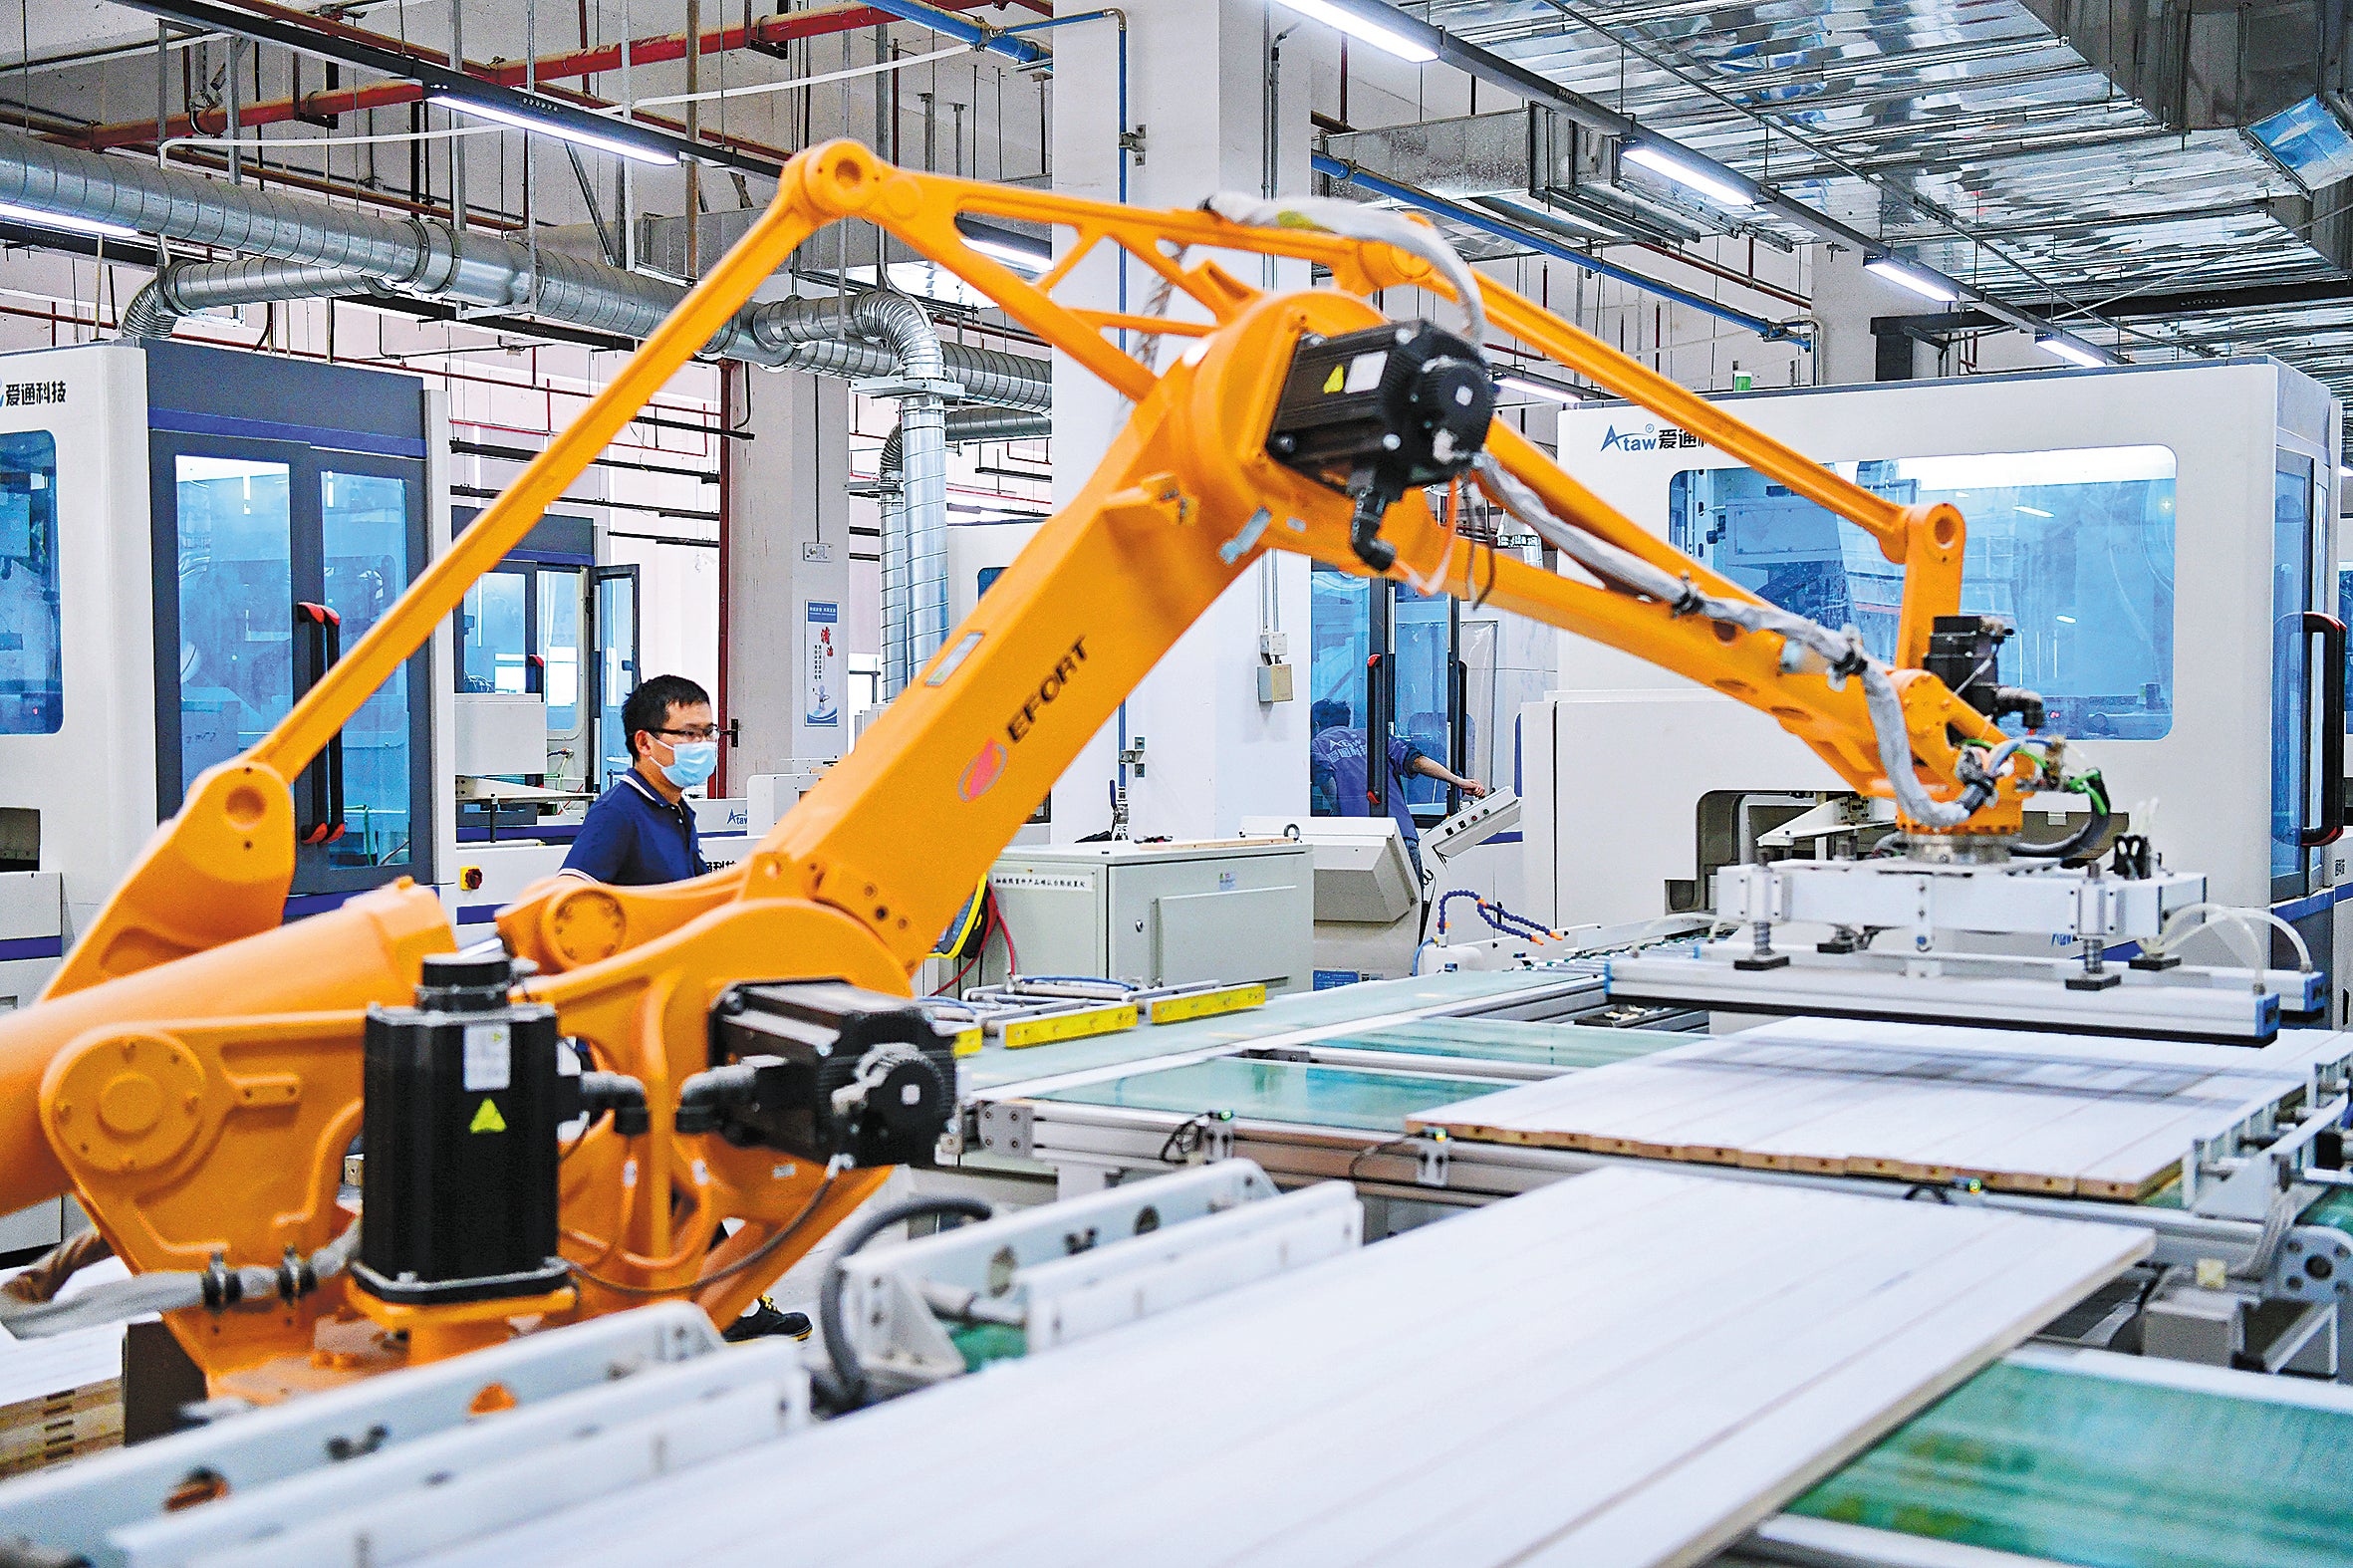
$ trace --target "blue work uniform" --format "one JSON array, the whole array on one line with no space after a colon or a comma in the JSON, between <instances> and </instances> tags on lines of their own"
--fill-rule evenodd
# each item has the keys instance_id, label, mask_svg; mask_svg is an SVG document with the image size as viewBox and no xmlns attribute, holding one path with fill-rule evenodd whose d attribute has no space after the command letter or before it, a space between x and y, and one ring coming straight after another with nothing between
<instances>
[{"instance_id":1,"label":"blue work uniform","mask_svg":"<svg viewBox=\"0 0 2353 1568\"><path fill-rule=\"evenodd\" d=\"M1310 742L1311 778L1319 785L1329 775L1332 803L1339 816L1367 817L1373 814L1367 773L1365 733L1361 727L1335 725L1318 732ZM1419 830L1407 800L1406 780L1415 760L1427 754L1410 739L1393 735L1388 740L1389 780L1387 794L1388 815L1398 824L1403 843L1418 878L1422 871Z\"/></svg>"},{"instance_id":2,"label":"blue work uniform","mask_svg":"<svg viewBox=\"0 0 2353 1568\"><path fill-rule=\"evenodd\" d=\"M665 801L635 770L625 774L590 807L562 869L565 873L619 886L648 886L685 881L710 870L699 853L698 836L691 804L683 800L674 805Z\"/></svg>"}]
</instances>

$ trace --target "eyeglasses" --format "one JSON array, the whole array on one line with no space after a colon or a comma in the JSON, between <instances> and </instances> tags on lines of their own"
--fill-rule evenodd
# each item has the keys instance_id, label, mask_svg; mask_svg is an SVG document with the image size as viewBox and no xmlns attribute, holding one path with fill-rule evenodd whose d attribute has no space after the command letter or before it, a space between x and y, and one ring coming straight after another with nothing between
<instances>
[{"instance_id":1,"label":"eyeglasses","mask_svg":"<svg viewBox=\"0 0 2353 1568\"><path fill-rule=\"evenodd\" d=\"M718 737L720 730L716 724L686 728L664 728L654 732L666 737L672 737L693 741L709 741Z\"/></svg>"}]
</instances>

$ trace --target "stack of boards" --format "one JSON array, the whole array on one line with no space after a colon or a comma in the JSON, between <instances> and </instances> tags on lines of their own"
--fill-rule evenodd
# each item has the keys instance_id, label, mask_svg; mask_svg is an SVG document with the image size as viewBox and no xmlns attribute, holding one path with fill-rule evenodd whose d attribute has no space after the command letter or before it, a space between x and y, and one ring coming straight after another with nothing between
<instances>
[{"instance_id":1,"label":"stack of boards","mask_svg":"<svg viewBox=\"0 0 2353 1568\"><path fill-rule=\"evenodd\" d=\"M2317 1031L2290 1034L2262 1049L1881 1022L1802 1019L1773 1024L1445 1106L1407 1120L1408 1131L1440 1130L1454 1138L1708 1164L1937 1182L1977 1179L1994 1188L2123 1200L2143 1198L2172 1178L2196 1140L2218 1137L2305 1089L2318 1062L2346 1054L2346 1037Z\"/></svg>"},{"instance_id":2,"label":"stack of boards","mask_svg":"<svg viewBox=\"0 0 2353 1568\"><path fill-rule=\"evenodd\" d=\"M13 1342L0 1334L0 1477L16 1475L121 1443L124 1422L121 1386L122 1325L107 1325L48 1338Z\"/></svg>"}]
</instances>

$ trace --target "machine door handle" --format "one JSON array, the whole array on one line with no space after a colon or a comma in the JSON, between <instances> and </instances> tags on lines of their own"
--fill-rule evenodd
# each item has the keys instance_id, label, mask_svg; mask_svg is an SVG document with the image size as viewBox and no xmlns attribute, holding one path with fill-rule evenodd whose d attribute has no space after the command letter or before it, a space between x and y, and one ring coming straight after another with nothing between
<instances>
[{"instance_id":1,"label":"machine door handle","mask_svg":"<svg viewBox=\"0 0 2353 1568\"><path fill-rule=\"evenodd\" d=\"M2321 640L2321 730L2318 765L2320 773L2320 821L2299 830L2298 842L2301 847L2317 847L2335 843L2344 833L2344 744L2347 715L2345 666L2347 644L2347 623L2326 613L2306 611L2302 615L2302 630L2307 637L2317 635Z\"/></svg>"},{"instance_id":2,"label":"machine door handle","mask_svg":"<svg viewBox=\"0 0 2353 1568\"><path fill-rule=\"evenodd\" d=\"M344 738L340 727L329 741L324 753L303 771L296 790L298 844L331 845L346 832L345 811ZM298 601L293 609L302 690L308 691L341 658L340 615L326 605Z\"/></svg>"},{"instance_id":3,"label":"machine door handle","mask_svg":"<svg viewBox=\"0 0 2353 1568\"><path fill-rule=\"evenodd\" d=\"M1393 654L1382 653L1369 655L1367 661L1366 742L1366 790L1368 802L1374 815L1387 815L1389 811L1387 761L1389 725L1387 710Z\"/></svg>"},{"instance_id":4,"label":"machine door handle","mask_svg":"<svg viewBox=\"0 0 2353 1568\"><path fill-rule=\"evenodd\" d=\"M525 694L544 695L546 658L539 654L528 654L524 661Z\"/></svg>"},{"instance_id":5,"label":"machine door handle","mask_svg":"<svg viewBox=\"0 0 2353 1568\"><path fill-rule=\"evenodd\" d=\"M1459 777L1468 777L1469 716L1467 711L1468 669L1466 661L1455 659L1451 665L1452 686L1448 718L1448 768ZM1446 815L1451 816L1462 808L1464 798L1458 786L1448 785Z\"/></svg>"}]
</instances>

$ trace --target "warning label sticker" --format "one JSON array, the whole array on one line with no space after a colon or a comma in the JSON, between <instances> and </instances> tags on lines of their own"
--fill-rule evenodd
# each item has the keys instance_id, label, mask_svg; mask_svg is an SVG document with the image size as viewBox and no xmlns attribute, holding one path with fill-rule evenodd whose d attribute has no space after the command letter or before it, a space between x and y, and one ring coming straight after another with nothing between
<instances>
[{"instance_id":1,"label":"warning label sticker","mask_svg":"<svg viewBox=\"0 0 2353 1568\"><path fill-rule=\"evenodd\" d=\"M1094 879L1084 875L1032 873L1009 873L993 875L990 880L995 887L1002 889L1039 889L1059 891L1092 892L1095 886Z\"/></svg>"},{"instance_id":2,"label":"warning label sticker","mask_svg":"<svg viewBox=\"0 0 2353 1568\"><path fill-rule=\"evenodd\" d=\"M510 1088L512 1068L511 1030L507 1022L467 1024L463 1037L462 1088L467 1092L492 1092Z\"/></svg>"}]
</instances>

